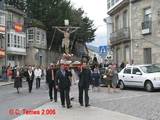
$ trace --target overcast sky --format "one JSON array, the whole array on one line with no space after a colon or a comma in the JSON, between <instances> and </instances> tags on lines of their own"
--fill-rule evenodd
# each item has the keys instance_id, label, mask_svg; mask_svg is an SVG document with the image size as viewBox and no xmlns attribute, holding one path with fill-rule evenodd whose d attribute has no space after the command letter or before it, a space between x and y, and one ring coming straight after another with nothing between
<instances>
[{"instance_id":1,"label":"overcast sky","mask_svg":"<svg viewBox=\"0 0 160 120\"><path fill-rule=\"evenodd\" d=\"M106 35L107 37L106 25L103 21L103 20L107 15L106 16L107 10L107 0L70 0L72 4L75 8L83 8L83 9L88 17L92 20L94 20L94 24L97 28L95 41L90 44L96 46L97 46L97 47L102 45L106 45L107 44L107 40Z\"/></svg>"}]
</instances>

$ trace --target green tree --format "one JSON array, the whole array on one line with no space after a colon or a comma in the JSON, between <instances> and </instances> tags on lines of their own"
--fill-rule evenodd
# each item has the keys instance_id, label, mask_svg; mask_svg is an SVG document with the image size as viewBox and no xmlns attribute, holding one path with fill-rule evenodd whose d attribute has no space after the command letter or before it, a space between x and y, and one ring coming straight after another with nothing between
<instances>
[{"instance_id":1,"label":"green tree","mask_svg":"<svg viewBox=\"0 0 160 120\"><path fill-rule=\"evenodd\" d=\"M22 10L23 12L25 9L25 0L5 0L5 2L7 5L11 5L18 9Z\"/></svg>"},{"instance_id":2,"label":"green tree","mask_svg":"<svg viewBox=\"0 0 160 120\"><path fill-rule=\"evenodd\" d=\"M88 18L89 17L84 17L84 11L81 9L76 9L71 5L70 1L64 0L6 0L6 4L7 3L14 6L19 9L24 10L29 18L34 19L36 19L40 21L46 26L47 34L47 39L48 47L50 47L54 32L55 29L51 28L54 26L64 26L64 19L68 19L70 21L70 25L80 27L75 33L71 34L71 35L70 39L73 46L74 46L75 41L83 42L84 43L93 41L95 36L94 34L96 29L94 29L93 21ZM52 45L52 49L55 50L59 50L60 46L61 48L61 43L63 38L63 34L57 31L54 37L54 40Z\"/></svg>"}]
</instances>

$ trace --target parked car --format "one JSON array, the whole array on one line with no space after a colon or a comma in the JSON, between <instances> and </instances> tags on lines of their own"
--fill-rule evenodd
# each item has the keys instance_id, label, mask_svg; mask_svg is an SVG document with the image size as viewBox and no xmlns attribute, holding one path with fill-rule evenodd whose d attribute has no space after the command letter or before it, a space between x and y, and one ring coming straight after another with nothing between
<instances>
[{"instance_id":1,"label":"parked car","mask_svg":"<svg viewBox=\"0 0 160 120\"><path fill-rule=\"evenodd\" d=\"M148 91L150 92L154 90L155 89L159 89L160 87L160 65L152 64L150 65L136 65L128 66L121 70L122 71L118 74L119 78L119 83L120 89L124 89L126 87L133 87L144 88Z\"/></svg>"}]
</instances>

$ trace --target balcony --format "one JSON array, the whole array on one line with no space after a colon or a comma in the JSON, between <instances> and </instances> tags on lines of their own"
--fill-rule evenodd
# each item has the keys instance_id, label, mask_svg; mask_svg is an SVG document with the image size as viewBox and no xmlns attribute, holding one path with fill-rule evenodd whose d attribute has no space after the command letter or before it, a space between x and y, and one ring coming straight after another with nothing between
<instances>
[{"instance_id":1,"label":"balcony","mask_svg":"<svg viewBox=\"0 0 160 120\"><path fill-rule=\"evenodd\" d=\"M115 32L111 33L110 38L111 45L120 44L118 43L130 41L130 31L128 27L124 28L123 28Z\"/></svg>"},{"instance_id":2,"label":"balcony","mask_svg":"<svg viewBox=\"0 0 160 120\"><path fill-rule=\"evenodd\" d=\"M143 35L147 34L151 34L151 30L152 26L151 28L152 24L152 21L145 21L143 22L142 23L142 33Z\"/></svg>"}]
</instances>

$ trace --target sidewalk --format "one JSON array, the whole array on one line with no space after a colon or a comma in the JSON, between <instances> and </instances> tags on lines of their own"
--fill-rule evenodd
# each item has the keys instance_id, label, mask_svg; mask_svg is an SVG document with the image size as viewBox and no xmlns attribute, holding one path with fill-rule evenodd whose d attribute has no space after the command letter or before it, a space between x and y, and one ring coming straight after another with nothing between
<instances>
[{"instance_id":1,"label":"sidewalk","mask_svg":"<svg viewBox=\"0 0 160 120\"><path fill-rule=\"evenodd\" d=\"M139 118L138 118L128 115L123 114L121 113L110 111L96 107L92 107L92 106L87 108L79 106L79 104L73 103L72 102L73 108L70 109L62 108L59 102L58 103L50 102L49 102L36 109L40 111L50 109L54 109L56 110L56 114L54 115L22 115L15 119L13 120L143 120Z\"/></svg>"},{"instance_id":2,"label":"sidewalk","mask_svg":"<svg viewBox=\"0 0 160 120\"><path fill-rule=\"evenodd\" d=\"M10 81L10 82L2 80L0 80L0 86L2 86L9 85L14 83L14 81Z\"/></svg>"},{"instance_id":3,"label":"sidewalk","mask_svg":"<svg viewBox=\"0 0 160 120\"><path fill-rule=\"evenodd\" d=\"M4 86L14 84L14 80L12 81L5 81L0 79L0 86ZM26 79L22 79L23 82L26 82ZM42 78L41 82L45 82L44 78L43 80Z\"/></svg>"}]
</instances>

